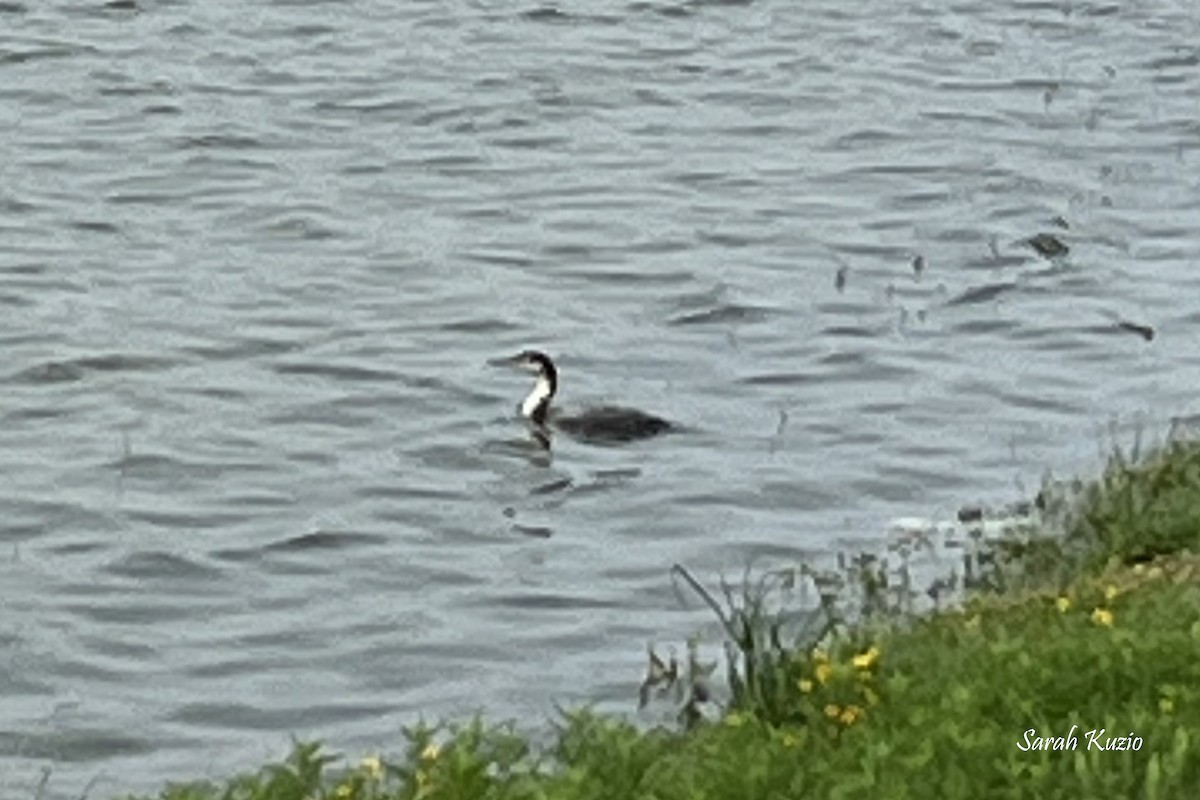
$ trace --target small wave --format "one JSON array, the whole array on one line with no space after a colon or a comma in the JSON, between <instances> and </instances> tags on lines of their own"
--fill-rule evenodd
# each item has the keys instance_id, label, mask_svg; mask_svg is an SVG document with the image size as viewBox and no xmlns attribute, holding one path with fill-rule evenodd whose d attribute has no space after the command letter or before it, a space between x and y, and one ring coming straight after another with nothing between
<instances>
[{"instance_id":1,"label":"small wave","mask_svg":"<svg viewBox=\"0 0 1200 800\"><path fill-rule=\"evenodd\" d=\"M303 552L319 550L342 550L367 545L378 545L387 542L386 537L380 535L341 531L327 531L321 530L298 535L269 544L261 548L262 552Z\"/></svg>"},{"instance_id":2,"label":"small wave","mask_svg":"<svg viewBox=\"0 0 1200 800\"><path fill-rule=\"evenodd\" d=\"M769 308L737 304L723 304L713 308L682 314L671 319L668 324L675 326L741 323L752 323L761 322L769 318L774 312Z\"/></svg>"}]
</instances>

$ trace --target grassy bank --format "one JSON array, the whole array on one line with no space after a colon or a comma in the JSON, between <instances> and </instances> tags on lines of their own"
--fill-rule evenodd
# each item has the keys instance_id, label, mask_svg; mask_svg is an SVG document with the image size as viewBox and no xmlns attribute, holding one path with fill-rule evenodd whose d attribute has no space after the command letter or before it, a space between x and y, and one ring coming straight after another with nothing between
<instances>
[{"instance_id":1,"label":"grassy bank","mask_svg":"<svg viewBox=\"0 0 1200 800\"><path fill-rule=\"evenodd\" d=\"M409 730L404 741L383 744L386 755L351 760L327 756L315 745L298 746L285 762L218 784L192 784L166 788L159 797L174 800L277 800L397 798L661 798L958 798L1197 797L1200 789L1200 556L1200 446L1176 443L1143 459L1114 458L1103 475L1058 505L1051 531L1028 525L1021 535L988 547L986 585L1001 588L973 594L950 610L914 617L882 603L865 604L849 625L830 605L820 625L797 638L763 603L770 586L707 598L722 620L731 645L726 701L718 709L700 663L654 662L648 693L671 687L680 697L681 720L678 730L643 730L619 718L577 712L565 715L554 746L535 749L508 728L475 722L461 726Z\"/></svg>"}]
</instances>

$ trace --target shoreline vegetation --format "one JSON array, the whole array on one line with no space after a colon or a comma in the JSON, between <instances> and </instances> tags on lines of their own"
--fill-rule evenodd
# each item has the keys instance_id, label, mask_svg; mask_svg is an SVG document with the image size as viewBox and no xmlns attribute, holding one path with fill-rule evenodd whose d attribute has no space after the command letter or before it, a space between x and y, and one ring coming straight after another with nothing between
<instances>
[{"instance_id":1,"label":"shoreline vegetation","mask_svg":"<svg viewBox=\"0 0 1200 800\"><path fill-rule=\"evenodd\" d=\"M1020 520L995 536L984 535L983 515L959 514L964 524L978 521L950 581L940 577L918 591L912 559L923 548L920 534L889 550L891 558L860 556L832 572L785 569L710 591L680 566L672 571L680 590L698 596L718 616L725 640L724 666L703 662L701 645L691 640L683 662L651 652L641 705L668 703L676 723L654 728L584 709L562 712L551 743L537 746L511 726L474 722L410 728L399 742L381 742L384 755L336 756L314 743L297 744L286 760L228 780L171 785L155 796L161 800L364 800L652 798L940 798L1196 797L1200 778L1200 442L1180 439L1143 454L1114 453L1098 479L1045 486ZM801 585L816 588L819 600L799 613L785 603Z\"/></svg>"}]
</instances>

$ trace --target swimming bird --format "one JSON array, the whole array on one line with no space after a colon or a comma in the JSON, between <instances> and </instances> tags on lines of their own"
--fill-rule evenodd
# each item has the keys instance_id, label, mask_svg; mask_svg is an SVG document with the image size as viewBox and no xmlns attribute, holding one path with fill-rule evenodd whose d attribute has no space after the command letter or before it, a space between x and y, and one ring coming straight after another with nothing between
<instances>
[{"instance_id":1,"label":"swimming bird","mask_svg":"<svg viewBox=\"0 0 1200 800\"><path fill-rule=\"evenodd\" d=\"M526 350L514 356L502 359L494 363L518 368L536 375L535 385L519 406L520 414L540 429L554 428L582 441L618 443L648 438L670 431L676 427L665 419L634 409L610 406L591 408L573 416L561 415L550 407L558 387L558 371L550 357L540 351Z\"/></svg>"}]
</instances>

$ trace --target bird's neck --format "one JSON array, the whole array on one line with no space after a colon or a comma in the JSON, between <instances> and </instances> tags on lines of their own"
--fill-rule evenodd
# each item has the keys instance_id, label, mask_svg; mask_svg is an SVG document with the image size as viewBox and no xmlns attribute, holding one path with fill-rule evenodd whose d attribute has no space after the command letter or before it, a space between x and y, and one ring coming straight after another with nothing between
<instances>
[{"instance_id":1,"label":"bird's neck","mask_svg":"<svg viewBox=\"0 0 1200 800\"><path fill-rule=\"evenodd\" d=\"M534 386L521 405L521 415L540 425L545 423L548 413L551 399L554 395L556 388L553 381L544 375L539 375Z\"/></svg>"}]
</instances>

